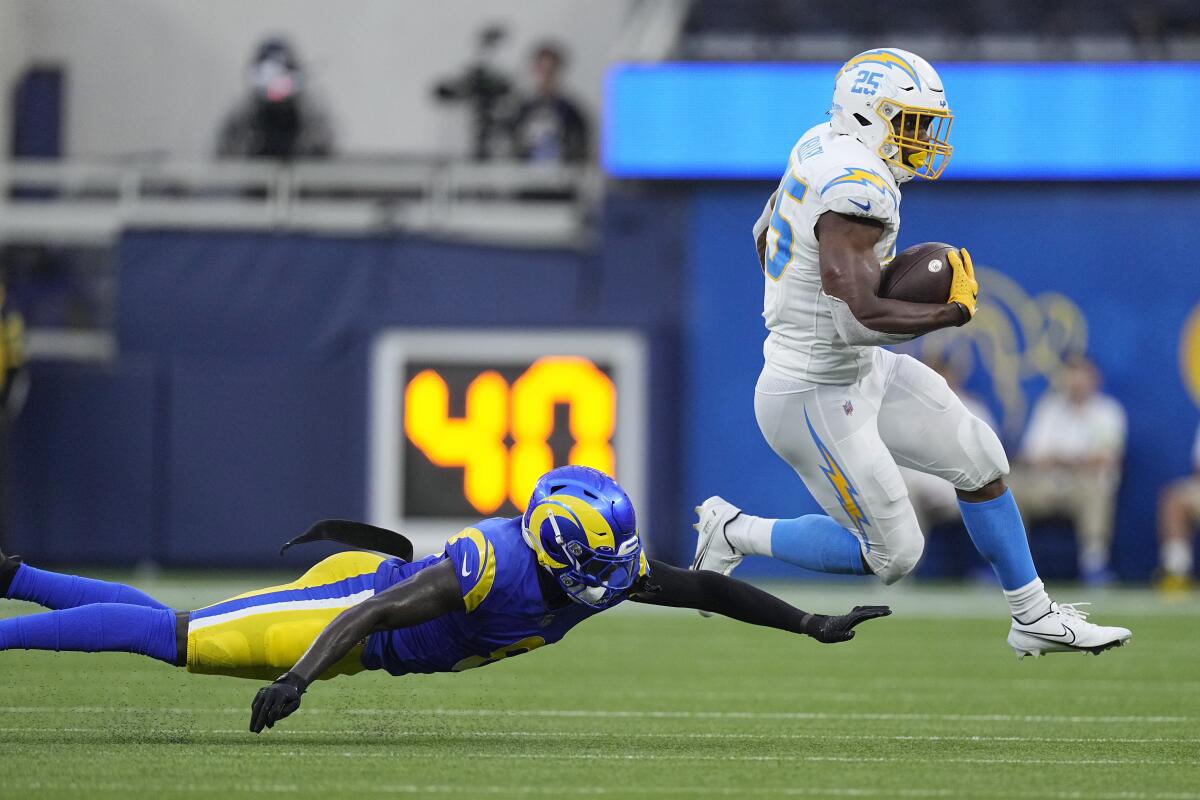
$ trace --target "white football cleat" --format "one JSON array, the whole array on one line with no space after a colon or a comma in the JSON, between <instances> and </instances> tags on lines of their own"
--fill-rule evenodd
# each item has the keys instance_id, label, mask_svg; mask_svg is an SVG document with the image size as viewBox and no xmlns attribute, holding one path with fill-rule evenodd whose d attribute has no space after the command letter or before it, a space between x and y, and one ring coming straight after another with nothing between
<instances>
[{"instance_id":1,"label":"white football cleat","mask_svg":"<svg viewBox=\"0 0 1200 800\"><path fill-rule=\"evenodd\" d=\"M1059 604L1051 601L1050 611L1041 617L1028 623L1021 622L1014 618L1007 641L1020 659L1029 654L1035 657L1054 652L1082 652L1097 655L1106 650L1128 644L1132 635L1130 630L1120 627L1101 626L1086 621L1087 613L1078 609L1076 605L1089 605L1085 603L1074 604Z\"/></svg>"},{"instance_id":2,"label":"white football cleat","mask_svg":"<svg viewBox=\"0 0 1200 800\"><path fill-rule=\"evenodd\" d=\"M741 513L740 509L717 496L712 496L694 509L699 519L693 526L699 532L695 557L690 569L714 571L727 576L740 564L744 556L732 546L725 534L725 526ZM701 616L712 617L712 612L700 611Z\"/></svg>"}]
</instances>

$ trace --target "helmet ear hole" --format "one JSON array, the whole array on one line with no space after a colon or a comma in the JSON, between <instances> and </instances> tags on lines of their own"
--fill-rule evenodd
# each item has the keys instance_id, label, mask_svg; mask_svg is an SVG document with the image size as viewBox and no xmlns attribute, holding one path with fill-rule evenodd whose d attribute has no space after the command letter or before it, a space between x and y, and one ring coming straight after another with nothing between
<instances>
[{"instance_id":1,"label":"helmet ear hole","mask_svg":"<svg viewBox=\"0 0 1200 800\"><path fill-rule=\"evenodd\" d=\"M856 112L853 115L860 125L867 127L871 125L871 121L862 115Z\"/></svg>"}]
</instances>

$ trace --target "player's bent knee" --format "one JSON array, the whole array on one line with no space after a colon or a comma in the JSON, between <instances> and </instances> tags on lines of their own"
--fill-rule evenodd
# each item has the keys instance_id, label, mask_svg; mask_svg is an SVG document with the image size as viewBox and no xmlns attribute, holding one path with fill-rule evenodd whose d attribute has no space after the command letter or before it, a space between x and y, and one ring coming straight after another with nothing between
<instances>
[{"instance_id":1,"label":"player's bent knee","mask_svg":"<svg viewBox=\"0 0 1200 800\"><path fill-rule=\"evenodd\" d=\"M239 671L253 665L250 639L240 631L228 630L220 632L203 634L192 633L189 637L187 649L187 670L194 673L205 674L239 674Z\"/></svg>"},{"instance_id":2,"label":"player's bent knee","mask_svg":"<svg viewBox=\"0 0 1200 800\"><path fill-rule=\"evenodd\" d=\"M913 571L922 556L926 540L913 514L907 521L902 518L893 519L889 530L883 544L865 553L864 557L874 574L885 584L889 585L902 579ZM879 520L880 524L885 524L886 520Z\"/></svg>"},{"instance_id":3,"label":"player's bent knee","mask_svg":"<svg viewBox=\"0 0 1200 800\"><path fill-rule=\"evenodd\" d=\"M924 547L924 537L919 535L914 539L906 539L893 549L886 561L878 566L873 566L873 571L885 585L890 585L902 579L913 571L921 558Z\"/></svg>"},{"instance_id":4,"label":"player's bent knee","mask_svg":"<svg viewBox=\"0 0 1200 800\"><path fill-rule=\"evenodd\" d=\"M976 491L1007 475L1010 470L1010 465L1002 444L994 431L985 423L973 415L968 414L959 426L958 434L959 444L966 458L962 475L954 482L955 488L966 491Z\"/></svg>"}]
</instances>

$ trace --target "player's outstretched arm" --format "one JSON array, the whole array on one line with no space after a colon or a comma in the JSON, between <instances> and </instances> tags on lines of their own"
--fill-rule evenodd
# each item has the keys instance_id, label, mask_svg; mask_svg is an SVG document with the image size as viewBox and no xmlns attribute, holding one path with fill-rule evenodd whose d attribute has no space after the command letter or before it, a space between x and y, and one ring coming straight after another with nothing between
<instances>
[{"instance_id":1,"label":"player's outstretched arm","mask_svg":"<svg viewBox=\"0 0 1200 800\"><path fill-rule=\"evenodd\" d=\"M883 232L883 223L869 218L854 217L830 211L821 215L815 228L819 242L819 261L823 290L830 298L845 304L846 309L834 308L834 318L840 334L850 344L889 344L942 328L961 325L970 320L970 312L960 303L915 303L879 297L880 266L873 249ZM839 316L839 311L846 310L853 316Z\"/></svg>"},{"instance_id":2,"label":"player's outstretched arm","mask_svg":"<svg viewBox=\"0 0 1200 800\"><path fill-rule=\"evenodd\" d=\"M716 572L681 569L659 561L651 560L649 574L630 597L633 601L666 606L690 608L717 613L744 622L808 635L823 643L836 643L850 640L855 634L854 627L863 621L891 614L888 606L858 606L845 615L830 616L805 612L760 589Z\"/></svg>"},{"instance_id":3,"label":"player's outstretched arm","mask_svg":"<svg viewBox=\"0 0 1200 800\"><path fill-rule=\"evenodd\" d=\"M374 632L414 626L446 614L465 609L454 565L448 560L423 570L337 616L319 635L295 666L272 684L260 690L253 701L250 731L258 733L299 709L301 696L310 684L349 653L357 644Z\"/></svg>"}]
</instances>

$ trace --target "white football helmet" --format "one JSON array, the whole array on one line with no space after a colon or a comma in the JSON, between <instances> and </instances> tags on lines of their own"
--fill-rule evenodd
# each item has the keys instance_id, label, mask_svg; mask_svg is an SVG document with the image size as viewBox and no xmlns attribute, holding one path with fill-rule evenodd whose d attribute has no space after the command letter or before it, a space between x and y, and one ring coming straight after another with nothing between
<instances>
[{"instance_id":1,"label":"white football helmet","mask_svg":"<svg viewBox=\"0 0 1200 800\"><path fill-rule=\"evenodd\" d=\"M915 176L936 180L944 171L952 152L948 139L953 116L949 108L940 78L929 62L910 52L893 48L881 48L863 52L850 59L837 74L831 111L832 125L836 131L855 136L887 163L897 181L902 182Z\"/></svg>"}]
</instances>

